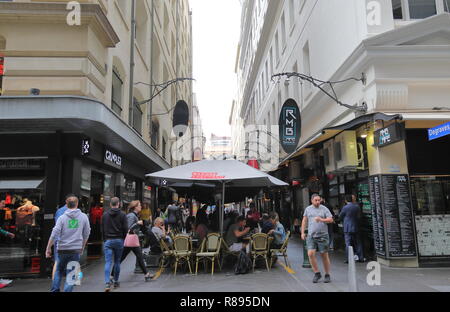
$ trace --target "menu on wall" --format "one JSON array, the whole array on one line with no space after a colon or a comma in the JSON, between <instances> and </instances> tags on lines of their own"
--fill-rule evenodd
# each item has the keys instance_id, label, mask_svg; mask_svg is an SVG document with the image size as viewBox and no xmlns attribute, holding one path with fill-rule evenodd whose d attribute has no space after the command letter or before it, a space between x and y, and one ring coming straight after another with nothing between
<instances>
[{"instance_id":1,"label":"menu on wall","mask_svg":"<svg viewBox=\"0 0 450 312\"><path fill-rule=\"evenodd\" d=\"M372 227L373 223L372 216L372 208L370 198L370 193L369 184L367 180L364 181L366 182L362 182L358 183L358 197L359 201L362 205L362 228L369 232L368 233L369 237L373 238L373 231Z\"/></svg>"},{"instance_id":2,"label":"menu on wall","mask_svg":"<svg viewBox=\"0 0 450 312\"><path fill-rule=\"evenodd\" d=\"M373 234L375 250L378 255L385 257L386 253L383 216L381 192L380 187L380 176L372 176L369 178L370 200L372 211L372 216Z\"/></svg>"},{"instance_id":3,"label":"menu on wall","mask_svg":"<svg viewBox=\"0 0 450 312\"><path fill-rule=\"evenodd\" d=\"M407 175L382 175L380 176L374 176L370 178L371 200L372 204L375 204L376 208L372 208L374 213L373 218L375 246L378 254L389 258L402 257L413 257L417 256L411 199L409 188L409 181Z\"/></svg>"}]
</instances>

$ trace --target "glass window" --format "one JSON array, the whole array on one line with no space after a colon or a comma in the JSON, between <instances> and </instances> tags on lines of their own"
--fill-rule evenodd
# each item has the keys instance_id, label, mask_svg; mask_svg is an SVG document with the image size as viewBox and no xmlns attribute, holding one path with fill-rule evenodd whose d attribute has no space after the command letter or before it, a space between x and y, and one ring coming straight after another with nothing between
<instances>
[{"instance_id":1,"label":"glass window","mask_svg":"<svg viewBox=\"0 0 450 312\"><path fill-rule=\"evenodd\" d=\"M431 176L429 177L423 177L411 178L411 187L413 200L413 204L416 215L433 215L450 214L450 177L437 177Z\"/></svg>"},{"instance_id":2,"label":"glass window","mask_svg":"<svg viewBox=\"0 0 450 312\"><path fill-rule=\"evenodd\" d=\"M435 1L433 0L409 0L409 4L410 18L413 19L417 19L426 18L433 15L437 14L436 5Z\"/></svg>"},{"instance_id":3,"label":"glass window","mask_svg":"<svg viewBox=\"0 0 450 312\"><path fill-rule=\"evenodd\" d=\"M140 135L142 131L142 119L143 113L140 107L136 98L134 98L134 102L133 119L133 127Z\"/></svg>"},{"instance_id":4,"label":"glass window","mask_svg":"<svg viewBox=\"0 0 450 312\"><path fill-rule=\"evenodd\" d=\"M393 11L393 15L394 19L403 19L402 6L401 1L403 0L392 0Z\"/></svg>"},{"instance_id":5,"label":"glass window","mask_svg":"<svg viewBox=\"0 0 450 312\"><path fill-rule=\"evenodd\" d=\"M446 12L450 12L450 0L443 0L444 2L444 9Z\"/></svg>"},{"instance_id":6,"label":"glass window","mask_svg":"<svg viewBox=\"0 0 450 312\"><path fill-rule=\"evenodd\" d=\"M2 57L0 57L0 97L2 94L2 84L4 69L4 58Z\"/></svg>"},{"instance_id":7,"label":"glass window","mask_svg":"<svg viewBox=\"0 0 450 312\"><path fill-rule=\"evenodd\" d=\"M121 115L122 111L122 91L123 83L118 74L114 69L112 79L112 102L111 106L112 110L118 114L119 115Z\"/></svg>"},{"instance_id":8,"label":"glass window","mask_svg":"<svg viewBox=\"0 0 450 312\"><path fill-rule=\"evenodd\" d=\"M156 149L158 148L159 132L159 125L157 123L153 122L152 124L151 141L151 145Z\"/></svg>"}]
</instances>

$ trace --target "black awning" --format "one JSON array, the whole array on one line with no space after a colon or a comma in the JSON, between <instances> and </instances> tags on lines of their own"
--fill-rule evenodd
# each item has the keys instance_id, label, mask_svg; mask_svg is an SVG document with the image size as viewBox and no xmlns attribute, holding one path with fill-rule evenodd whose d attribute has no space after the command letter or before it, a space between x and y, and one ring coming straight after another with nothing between
<instances>
[{"instance_id":1,"label":"black awning","mask_svg":"<svg viewBox=\"0 0 450 312\"><path fill-rule=\"evenodd\" d=\"M344 124L328 128L325 128L324 131L329 130L354 130L360 126L361 125L369 122L373 122L379 120L385 121L398 120L402 120L402 115L398 114L392 115L387 115L382 113L376 112L378 113L374 113L361 116L354 119Z\"/></svg>"}]
</instances>

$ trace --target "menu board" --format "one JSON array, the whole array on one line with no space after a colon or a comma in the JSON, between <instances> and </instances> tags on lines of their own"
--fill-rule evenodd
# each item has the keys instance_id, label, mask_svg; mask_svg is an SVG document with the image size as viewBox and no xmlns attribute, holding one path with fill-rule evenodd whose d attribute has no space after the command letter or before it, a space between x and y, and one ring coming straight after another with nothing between
<instances>
[{"instance_id":1,"label":"menu board","mask_svg":"<svg viewBox=\"0 0 450 312\"><path fill-rule=\"evenodd\" d=\"M380 184L380 176L372 176L369 178L370 200L372 211L372 218L373 234L375 250L378 255L385 257L386 255L385 237L384 233L382 203Z\"/></svg>"},{"instance_id":2,"label":"menu board","mask_svg":"<svg viewBox=\"0 0 450 312\"><path fill-rule=\"evenodd\" d=\"M382 175L382 183L385 221L386 227L387 249L389 257L399 257L416 256L416 247L411 199L409 189L408 175Z\"/></svg>"},{"instance_id":3,"label":"menu board","mask_svg":"<svg viewBox=\"0 0 450 312\"><path fill-rule=\"evenodd\" d=\"M388 258L405 257L414 257L417 255L414 229L414 225L408 176L406 175L383 175L379 176L372 176L370 180L371 204L372 202L375 247L379 256L387 256Z\"/></svg>"},{"instance_id":4,"label":"menu board","mask_svg":"<svg viewBox=\"0 0 450 312\"><path fill-rule=\"evenodd\" d=\"M370 199L370 190L368 180L365 180L358 183L358 199L362 206L362 228L367 231L367 235L371 238L373 238L373 231L372 227L373 223L372 216L372 207Z\"/></svg>"}]
</instances>

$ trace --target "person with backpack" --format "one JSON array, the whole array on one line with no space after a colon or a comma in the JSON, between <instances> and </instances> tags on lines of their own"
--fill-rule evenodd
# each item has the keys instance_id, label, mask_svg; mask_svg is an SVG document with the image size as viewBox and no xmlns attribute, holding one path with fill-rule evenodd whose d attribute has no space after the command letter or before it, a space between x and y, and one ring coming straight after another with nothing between
<instances>
[{"instance_id":1,"label":"person with backpack","mask_svg":"<svg viewBox=\"0 0 450 312\"><path fill-rule=\"evenodd\" d=\"M128 227L128 234L137 234L141 226L144 226L144 221L140 220L138 215L142 208L140 200L136 200L131 202L128 206L128 214L126 215ZM138 264L144 274L145 282L150 281L153 276L147 270L142 251L142 249L140 246L132 247L124 246L123 253L120 262L122 263L131 251L135 254Z\"/></svg>"},{"instance_id":2,"label":"person with backpack","mask_svg":"<svg viewBox=\"0 0 450 312\"><path fill-rule=\"evenodd\" d=\"M57 239L58 241L57 250L59 258L51 289L52 292L59 292L62 279L66 275L66 280L64 288L64 292L72 292L73 288L75 284L73 280L68 281L67 276L70 276L75 267L67 268L72 263L77 263L79 268L80 255L82 255L88 240L91 230L88 217L78 209L79 197L73 196L67 199L67 209L63 215L59 217L53 229L48 242L46 250L46 257L51 259L52 251L51 249Z\"/></svg>"},{"instance_id":3,"label":"person with backpack","mask_svg":"<svg viewBox=\"0 0 450 312\"><path fill-rule=\"evenodd\" d=\"M120 209L120 199L116 197L112 198L110 203L111 209L105 212L102 217L101 230L104 241L105 269L105 292L109 292L111 289L111 282L110 277L112 262L114 258L113 275L113 287L118 289L119 285L120 266L123 249L124 240L128 231L128 224L126 215Z\"/></svg>"}]
</instances>

